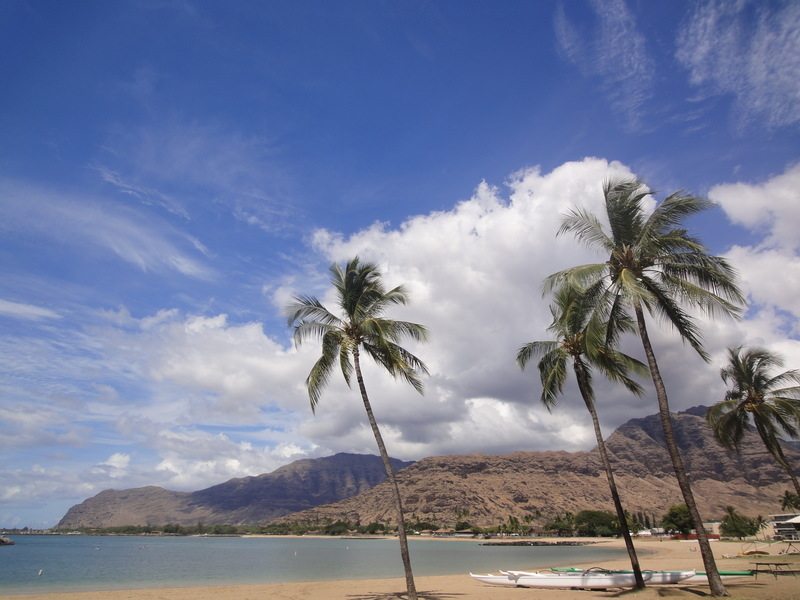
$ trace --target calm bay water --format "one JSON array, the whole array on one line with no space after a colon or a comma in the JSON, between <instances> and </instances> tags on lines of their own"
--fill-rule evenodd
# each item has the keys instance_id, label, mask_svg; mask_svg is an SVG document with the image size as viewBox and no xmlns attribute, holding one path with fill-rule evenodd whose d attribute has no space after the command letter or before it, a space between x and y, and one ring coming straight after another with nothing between
<instances>
[{"instance_id":1,"label":"calm bay water","mask_svg":"<svg viewBox=\"0 0 800 600\"><path fill-rule=\"evenodd\" d=\"M14 536L15 545L0 548L0 594L201 586L403 577L397 539L209 537L31 536ZM415 576L495 571L499 569L533 569L579 562L599 562L624 556L625 550L590 546L538 546L508 547L486 546L471 541L410 539L410 549Z\"/></svg>"}]
</instances>

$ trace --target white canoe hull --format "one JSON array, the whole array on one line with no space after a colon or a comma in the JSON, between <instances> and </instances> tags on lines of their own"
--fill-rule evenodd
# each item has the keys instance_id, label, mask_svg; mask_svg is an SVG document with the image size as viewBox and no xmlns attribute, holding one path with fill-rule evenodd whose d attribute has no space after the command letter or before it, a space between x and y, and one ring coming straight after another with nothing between
<instances>
[{"instance_id":1,"label":"white canoe hull","mask_svg":"<svg viewBox=\"0 0 800 600\"><path fill-rule=\"evenodd\" d=\"M484 583L495 585L518 586L517 579L506 575L484 574L486 575L470 573L471 578Z\"/></svg>"},{"instance_id":2,"label":"white canoe hull","mask_svg":"<svg viewBox=\"0 0 800 600\"><path fill-rule=\"evenodd\" d=\"M683 571L653 571L645 570L642 575L651 574L647 582L654 585L671 584L681 582L689 579L695 576L697 572L695 570ZM585 570L577 568L567 568L563 569L553 569L554 572L581 573ZM608 570L596 568L589 570L601 573L605 572L620 573L632 573L632 571L626 570Z\"/></svg>"},{"instance_id":3,"label":"white canoe hull","mask_svg":"<svg viewBox=\"0 0 800 600\"><path fill-rule=\"evenodd\" d=\"M470 573L473 578L484 583L495 585L501 585L523 587L557 588L568 589L572 588L589 589L603 589L617 587L635 587L635 579L633 574L619 573L534 573L514 571L509 571L496 575L478 575ZM642 574L646 582L649 578L649 574Z\"/></svg>"},{"instance_id":4,"label":"white canoe hull","mask_svg":"<svg viewBox=\"0 0 800 600\"><path fill-rule=\"evenodd\" d=\"M658 571L652 572L652 576L648 581L649 584L659 585L660 584L673 584L688 580L696 575L696 571L693 570L689 571Z\"/></svg>"}]
</instances>

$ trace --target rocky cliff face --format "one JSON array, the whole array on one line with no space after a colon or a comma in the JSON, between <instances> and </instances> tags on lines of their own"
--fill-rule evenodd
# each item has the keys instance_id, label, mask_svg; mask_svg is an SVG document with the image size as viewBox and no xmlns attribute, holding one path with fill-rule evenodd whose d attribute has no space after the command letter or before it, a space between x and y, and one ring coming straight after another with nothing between
<instances>
[{"instance_id":1,"label":"rocky cliff face","mask_svg":"<svg viewBox=\"0 0 800 600\"><path fill-rule=\"evenodd\" d=\"M300 460L280 468L273 472L253 477L239 478L196 492L176 492L153 486L119 491L107 490L71 508L58 524L57 528L104 527L173 523L183 525L195 525L200 521L207 525L220 524L246 524L267 522L284 515L356 495L371 488L387 478L380 458L375 456L347 454L342 453L330 457ZM394 468L398 470L408 466L409 462L394 460Z\"/></svg>"},{"instance_id":2,"label":"rocky cliff face","mask_svg":"<svg viewBox=\"0 0 800 600\"><path fill-rule=\"evenodd\" d=\"M346 520L363 523L396 521L391 493L378 457L340 454L330 458L296 461L269 474L233 480L198 492L182 493L151 487L120 491L108 490L70 509L58 525L65 528L138 524L233 524L291 520ZM406 514L450 528L459 520L467 520L475 526L494 526L514 515L519 519L537 512L547 515L565 511L576 512L587 509L614 511L598 452L519 452L507 455L455 455L426 458L414 464L395 462ZM725 451L716 443L703 417L704 409L700 408L674 415L674 428L702 515L707 519L721 518L729 504L745 515L754 516L781 512L780 499L790 486L789 478L766 451L757 435L747 435L740 454ZM617 429L606 441L624 506L631 514L640 511L660 517L671 505L683 503L665 446L658 415L632 420ZM800 451L789 443L785 451L790 464L800 464Z\"/></svg>"},{"instance_id":3,"label":"rocky cliff face","mask_svg":"<svg viewBox=\"0 0 800 600\"><path fill-rule=\"evenodd\" d=\"M409 516L451 528L462 514L473 525L493 527L513 515L519 519L536 511L549 516L558 511L614 510L605 474L596 451L575 453L557 452L520 452L503 456L459 455L425 458L399 473L398 478L404 498L404 508ZM785 472L774 461L755 434L747 435L740 455L720 449L701 415L689 411L675 415L674 426L701 513L708 519L721 518L729 504L745 515L754 516L781 512L780 498L791 485ZM627 422L606 440L623 505L631 514L640 511L660 517L671 505L684 503L664 444L659 417L655 415ZM285 517L281 520L347 519L353 522L394 521L394 511L389 486L381 484L359 496ZM794 464L800 463L800 451L787 447L787 457Z\"/></svg>"}]
</instances>

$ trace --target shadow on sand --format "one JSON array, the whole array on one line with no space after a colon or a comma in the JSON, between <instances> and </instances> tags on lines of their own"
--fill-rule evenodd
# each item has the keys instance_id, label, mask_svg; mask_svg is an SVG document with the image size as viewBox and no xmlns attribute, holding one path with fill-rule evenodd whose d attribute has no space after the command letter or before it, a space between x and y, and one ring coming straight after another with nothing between
<instances>
[{"instance_id":1,"label":"shadow on sand","mask_svg":"<svg viewBox=\"0 0 800 600\"><path fill-rule=\"evenodd\" d=\"M346 597L355 600L407 600L408 595L406 591L402 592L391 593L363 594L349 595ZM418 600L447 600L457 598L465 595L460 593L451 593L436 591L417 591Z\"/></svg>"}]
</instances>

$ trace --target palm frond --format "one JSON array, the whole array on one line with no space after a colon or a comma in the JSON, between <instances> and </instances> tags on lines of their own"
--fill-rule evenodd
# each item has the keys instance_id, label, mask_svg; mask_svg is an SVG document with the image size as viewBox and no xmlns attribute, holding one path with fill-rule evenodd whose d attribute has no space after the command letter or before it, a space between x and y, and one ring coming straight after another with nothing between
<instances>
[{"instance_id":1,"label":"palm frond","mask_svg":"<svg viewBox=\"0 0 800 600\"><path fill-rule=\"evenodd\" d=\"M642 274L628 268L624 268L617 273L614 281L614 285L617 294L621 296L631 307L640 304L649 307L658 300L658 296L654 294L650 285L647 285L647 278Z\"/></svg>"},{"instance_id":2,"label":"palm frond","mask_svg":"<svg viewBox=\"0 0 800 600\"><path fill-rule=\"evenodd\" d=\"M783 362L779 356L761 347L748 348L741 346L728 349L728 362L719 372L724 382L730 386L723 401L715 405L710 409L707 417L717 438L724 447L738 447L751 420L766 449L791 475L791 469L787 462L780 444L779 433L795 439L800 435L800 386L790 386L775 390L775 385L790 381L795 382L800 375L795 371L788 371L775 376L769 375L769 369L782 366ZM778 393L788 389L790 394Z\"/></svg>"},{"instance_id":3,"label":"palm frond","mask_svg":"<svg viewBox=\"0 0 800 600\"><path fill-rule=\"evenodd\" d=\"M709 408L706 418L715 437L724 448L730 450L738 450L744 435L748 430L750 419L749 414L735 401L730 400L720 402Z\"/></svg>"},{"instance_id":4,"label":"palm frond","mask_svg":"<svg viewBox=\"0 0 800 600\"><path fill-rule=\"evenodd\" d=\"M589 212L583 209L577 209L568 212L563 219L557 235L561 235L567 232L573 232L578 239L588 247L594 249L606 252L610 252L613 247L613 240L609 238L603 229L602 224L596 216Z\"/></svg>"},{"instance_id":5,"label":"palm frond","mask_svg":"<svg viewBox=\"0 0 800 600\"><path fill-rule=\"evenodd\" d=\"M711 358L702 346L702 337L696 323L680 306L674 299L672 295L657 282L647 277L642 277L641 282L654 300L648 305L652 313L673 327L678 333L684 342L688 343L707 363Z\"/></svg>"},{"instance_id":6,"label":"palm frond","mask_svg":"<svg viewBox=\"0 0 800 600\"><path fill-rule=\"evenodd\" d=\"M543 296L551 294L558 288L568 286L580 289L584 289L594 284L605 275L608 267L604 262L597 264L588 264L569 268L546 277L542 285L542 292Z\"/></svg>"},{"instance_id":7,"label":"palm frond","mask_svg":"<svg viewBox=\"0 0 800 600\"><path fill-rule=\"evenodd\" d=\"M684 278L677 278L662 272L658 279L660 286L672 297L681 303L697 307L711 318L738 319L742 314L742 307L708 290L706 286L697 285Z\"/></svg>"},{"instance_id":8,"label":"palm frond","mask_svg":"<svg viewBox=\"0 0 800 600\"><path fill-rule=\"evenodd\" d=\"M713 208L716 204L703 198L686 194L680 190L667 196L655 209L648 218L643 229L643 234L647 237L659 237L666 232L681 225L687 218Z\"/></svg>"},{"instance_id":9,"label":"palm frond","mask_svg":"<svg viewBox=\"0 0 800 600\"><path fill-rule=\"evenodd\" d=\"M399 342L404 339L411 339L418 342L423 342L428 340L428 329L420 324L404 321L391 320L382 318L372 318L364 321L360 324L361 330L365 337L386 337L389 341Z\"/></svg>"},{"instance_id":10,"label":"palm frond","mask_svg":"<svg viewBox=\"0 0 800 600\"><path fill-rule=\"evenodd\" d=\"M594 266L573 267L554 274L545 279L543 289L546 294L566 284L582 288L595 304L595 312L586 332L594 341L605 326L607 346L615 345L620 335L633 330L628 310L640 306L659 319L668 323L707 361L709 356L703 349L699 328L682 306L697 306L713 317L740 317L745 300L736 282L736 272L724 258L713 256L683 225L687 219L714 206L710 201L678 191L668 196L646 217L643 206L651 191L637 178L607 180L602 187L610 233L605 233L598 218L583 209L572 210L562 222L559 234L570 231L580 240L607 251L610 257L606 264Z\"/></svg>"},{"instance_id":11,"label":"palm frond","mask_svg":"<svg viewBox=\"0 0 800 600\"><path fill-rule=\"evenodd\" d=\"M745 300L735 282L736 272L725 259L698 252L692 252L671 256L669 260L662 260L659 265L661 279L667 285L684 301L702 308L711 316L740 317Z\"/></svg>"},{"instance_id":12,"label":"palm frond","mask_svg":"<svg viewBox=\"0 0 800 600\"><path fill-rule=\"evenodd\" d=\"M670 260L670 257L693 253L707 253L708 249L699 240L695 238L684 228L676 228L671 230L661 232L657 235L652 235L653 232L647 231L652 237L643 238L638 242L637 247L642 255L649 255L656 261Z\"/></svg>"},{"instance_id":13,"label":"palm frond","mask_svg":"<svg viewBox=\"0 0 800 600\"><path fill-rule=\"evenodd\" d=\"M387 291L382 283L380 271L375 263L361 261L357 255L343 266L335 262L329 267L331 283L335 290L342 317L335 316L313 296L294 296L294 302L285 308L289 324L294 327L294 342L298 346L307 339L322 339L322 352L306 380L312 409L315 409L323 390L329 382L334 365L338 362L346 383L350 386L354 367L354 353L362 345L369 355L396 377L402 377L421 393L423 387L420 376L429 372L421 360L395 343L407 337L416 341L426 341L428 333L424 326L406 321L393 321L382 316L388 306L408 303L407 294L403 285Z\"/></svg>"},{"instance_id":14,"label":"palm frond","mask_svg":"<svg viewBox=\"0 0 800 600\"><path fill-rule=\"evenodd\" d=\"M766 387L771 390L772 397L780 398L793 403L800 401L800 385L787 386L783 387L778 387L789 381L800 383L800 370L792 370L780 374L774 377L767 379Z\"/></svg>"},{"instance_id":15,"label":"palm frond","mask_svg":"<svg viewBox=\"0 0 800 600\"><path fill-rule=\"evenodd\" d=\"M287 317L288 326L292 327L299 321L317 321L324 324L336 326L341 325L341 320L327 309L317 298L310 296L299 295L294 297L294 301L285 307L284 311Z\"/></svg>"},{"instance_id":16,"label":"palm frond","mask_svg":"<svg viewBox=\"0 0 800 600\"><path fill-rule=\"evenodd\" d=\"M641 206L643 199L652 193L639 179L613 179L604 182L603 191L605 199L607 216L611 232L610 238L613 243L606 249L609 253L623 245L631 246L640 238L644 222Z\"/></svg>"},{"instance_id":17,"label":"palm frond","mask_svg":"<svg viewBox=\"0 0 800 600\"><path fill-rule=\"evenodd\" d=\"M516 361L521 370L524 370L528 363L533 359L538 358L554 350L559 346L558 342L550 341L538 341L536 342L531 342L524 345L518 350L516 357Z\"/></svg>"},{"instance_id":18,"label":"palm frond","mask_svg":"<svg viewBox=\"0 0 800 600\"><path fill-rule=\"evenodd\" d=\"M628 312L628 305L622 294L618 293L618 288L608 278L599 279L591 286L583 290L584 302L591 307L591 314L585 328L585 334L590 345L596 347L616 347L622 333L632 333L636 331L636 324Z\"/></svg>"},{"instance_id":19,"label":"palm frond","mask_svg":"<svg viewBox=\"0 0 800 600\"><path fill-rule=\"evenodd\" d=\"M296 346L300 347L304 341L311 339L315 340L322 339L324 335L333 329L338 329L332 326L316 321L302 321L294 327L293 338Z\"/></svg>"},{"instance_id":20,"label":"palm frond","mask_svg":"<svg viewBox=\"0 0 800 600\"><path fill-rule=\"evenodd\" d=\"M754 422L756 429L766 448L776 461L787 470L790 468L785 458L776 434L774 423L763 419L755 419Z\"/></svg>"},{"instance_id":21,"label":"palm frond","mask_svg":"<svg viewBox=\"0 0 800 600\"><path fill-rule=\"evenodd\" d=\"M562 393L563 388L567 375L567 362L568 354L558 347L542 355L537 365L542 385L541 401L550 412L556 404L558 396Z\"/></svg>"},{"instance_id":22,"label":"palm frond","mask_svg":"<svg viewBox=\"0 0 800 600\"><path fill-rule=\"evenodd\" d=\"M641 385L627 374L632 373L640 377L647 378L650 374L648 366L635 358L609 347L602 347L591 354L591 362L596 367L610 380L621 384L634 394L640 397L645 396L645 390Z\"/></svg>"},{"instance_id":23,"label":"palm frond","mask_svg":"<svg viewBox=\"0 0 800 600\"><path fill-rule=\"evenodd\" d=\"M797 438L800 434L800 401L796 398L791 398L770 394L768 398L757 406L754 412L757 413L757 418L764 420L774 424L776 430L780 430L787 436L791 438Z\"/></svg>"},{"instance_id":24,"label":"palm frond","mask_svg":"<svg viewBox=\"0 0 800 600\"><path fill-rule=\"evenodd\" d=\"M385 305L406 305L409 301L407 287L400 285L384 293L383 298Z\"/></svg>"},{"instance_id":25,"label":"palm frond","mask_svg":"<svg viewBox=\"0 0 800 600\"><path fill-rule=\"evenodd\" d=\"M384 339L376 342L364 342L362 346L365 352L395 378L399 377L403 379L421 394L425 390L420 377L421 374L428 374L428 370L424 363L417 357L397 344L388 341Z\"/></svg>"},{"instance_id":26,"label":"palm frond","mask_svg":"<svg viewBox=\"0 0 800 600\"><path fill-rule=\"evenodd\" d=\"M566 377L566 363L571 359L582 397L591 410L594 400L591 367L596 367L611 380L620 382L633 392L639 394L643 393L643 388L628 375L630 371L643 375L647 370L643 363L609 347L604 342L608 337L615 338L615 333L608 334L609 323L602 318L607 312L603 307L606 301L598 302L598 298L607 298L602 280L598 280L588 290L573 286L567 281L553 291L553 302L550 307L553 320L548 330L555 335L558 341L532 342L521 347L517 354L517 363L523 369L531 359L539 357L538 367L543 388L542 401L550 410L555 404L557 396L561 394ZM617 325L625 330L631 326L630 318L620 318Z\"/></svg>"},{"instance_id":27,"label":"palm frond","mask_svg":"<svg viewBox=\"0 0 800 600\"><path fill-rule=\"evenodd\" d=\"M329 382L334 367L340 357L342 337L338 330L330 330L322 337L322 351L321 355L312 368L306 380L312 412L315 412L318 403L322 392Z\"/></svg>"},{"instance_id":28,"label":"palm frond","mask_svg":"<svg viewBox=\"0 0 800 600\"><path fill-rule=\"evenodd\" d=\"M343 336L339 344L338 350L340 370L347 385L351 388L351 378L354 370L353 359L353 341L346 336Z\"/></svg>"}]
</instances>

